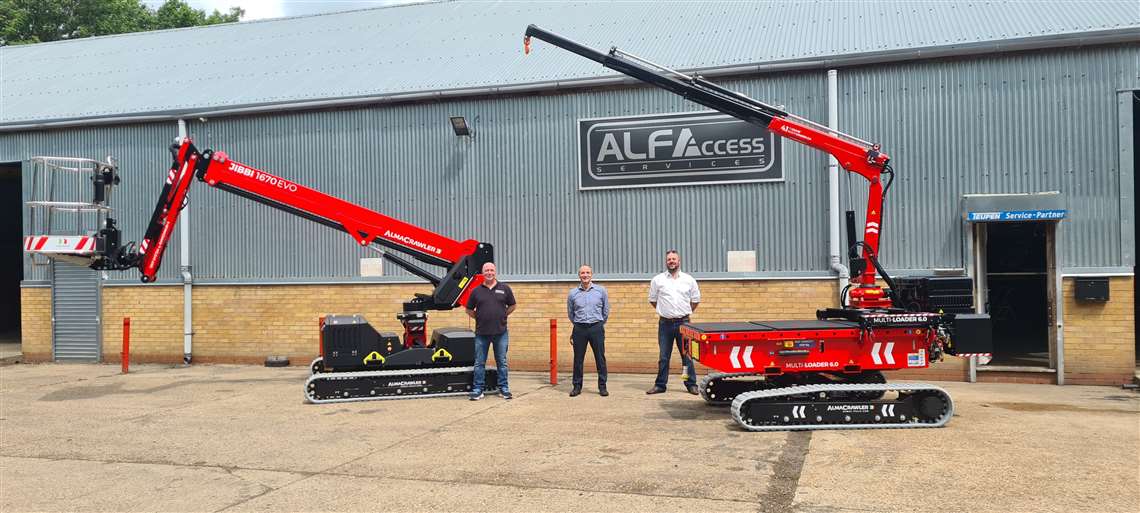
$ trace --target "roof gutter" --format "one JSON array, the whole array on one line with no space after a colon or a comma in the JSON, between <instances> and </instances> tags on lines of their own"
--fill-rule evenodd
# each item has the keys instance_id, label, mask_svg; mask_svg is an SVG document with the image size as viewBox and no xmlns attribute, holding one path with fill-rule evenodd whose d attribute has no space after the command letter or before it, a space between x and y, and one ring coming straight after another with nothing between
<instances>
[{"instance_id":1,"label":"roof gutter","mask_svg":"<svg viewBox=\"0 0 1140 513\"><path fill-rule=\"evenodd\" d=\"M281 102L270 102L223 109L185 109L158 114L142 113L102 117L98 116L80 117L23 123L0 124L0 132L22 131L84 126L166 121L190 118L203 118L255 114L288 110L305 110L500 95L624 85L643 85L635 79L623 75L536 82L526 84L456 88L427 91ZM805 58L744 65L698 68L683 70L711 78L818 69L826 69L922 59L944 58L995 53L1135 42L1140 38L1140 25L1120 29L1000 40L848 54L815 59Z\"/></svg>"}]
</instances>

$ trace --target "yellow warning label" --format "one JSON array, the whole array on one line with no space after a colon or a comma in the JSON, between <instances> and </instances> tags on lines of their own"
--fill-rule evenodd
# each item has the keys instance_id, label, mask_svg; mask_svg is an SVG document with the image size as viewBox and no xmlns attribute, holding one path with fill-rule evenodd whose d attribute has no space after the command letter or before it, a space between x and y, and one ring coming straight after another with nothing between
<instances>
[{"instance_id":1,"label":"yellow warning label","mask_svg":"<svg viewBox=\"0 0 1140 513\"><path fill-rule=\"evenodd\" d=\"M700 356L699 345L697 341L693 340L692 339L690 347L690 355L692 359L700 361Z\"/></svg>"},{"instance_id":2,"label":"yellow warning label","mask_svg":"<svg viewBox=\"0 0 1140 513\"><path fill-rule=\"evenodd\" d=\"M469 278L467 277L463 277L459 284L459 289L463 289L469 280Z\"/></svg>"},{"instance_id":3,"label":"yellow warning label","mask_svg":"<svg viewBox=\"0 0 1140 513\"><path fill-rule=\"evenodd\" d=\"M451 361L454 357L445 349L440 347L432 356L432 360L435 361L443 360L446 361Z\"/></svg>"},{"instance_id":4,"label":"yellow warning label","mask_svg":"<svg viewBox=\"0 0 1140 513\"><path fill-rule=\"evenodd\" d=\"M374 351L369 354L363 359L363 363L366 365L374 361L378 361L382 365L385 361L385 357L378 352Z\"/></svg>"}]
</instances>

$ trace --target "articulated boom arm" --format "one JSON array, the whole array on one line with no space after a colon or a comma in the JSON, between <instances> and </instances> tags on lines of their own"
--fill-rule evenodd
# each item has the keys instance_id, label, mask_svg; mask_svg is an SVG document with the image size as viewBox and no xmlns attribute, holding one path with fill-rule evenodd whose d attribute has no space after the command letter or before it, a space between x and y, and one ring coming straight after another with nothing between
<instances>
[{"instance_id":1,"label":"articulated boom arm","mask_svg":"<svg viewBox=\"0 0 1140 513\"><path fill-rule=\"evenodd\" d=\"M767 129L773 133L826 152L834 156L842 167L867 179L870 183L866 222L864 228L863 257L874 263L878 254L879 238L884 190L880 175L890 172L889 157L880 151L880 146L835 131L806 119L792 115L780 109L727 89L694 75L687 75L653 63L613 48L607 53L600 52L530 24L525 32L524 47L529 54L531 37L543 40L634 78L677 94L689 100ZM857 280L865 290L859 292L859 296L871 292L863 306L878 307L890 307L890 302L875 285L875 267L869 266L862 271Z\"/></svg>"},{"instance_id":2,"label":"articulated boom arm","mask_svg":"<svg viewBox=\"0 0 1140 513\"><path fill-rule=\"evenodd\" d=\"M405 305L405 310L451 309L465 301L471 290L482 281L481 270L483 264L494 260L492 245L472 240L459 242L229 159L223 152L199 152L188 138L171 148L174 161L137 254L122 257L118 268L139 267L144 282L153 281L181 210L185 204L191 181L194 176L210 185L347 233L362 246L379 245L408 254L420 262L448 268L446 276L438 277L408 261L381 250L383 257L436 286L432 295L417 294L416 299Z\"/></svg>"}]
</instances>

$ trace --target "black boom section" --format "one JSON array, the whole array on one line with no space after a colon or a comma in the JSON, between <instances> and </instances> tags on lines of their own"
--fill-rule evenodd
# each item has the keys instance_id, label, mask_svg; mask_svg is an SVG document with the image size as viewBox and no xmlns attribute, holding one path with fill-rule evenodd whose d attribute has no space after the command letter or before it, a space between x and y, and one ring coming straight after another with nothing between
<instances>
[{"instance_id":1,"label":"black boom section","mask_svg":"<svg viewBox=\"0 0 1140 513\"><path fill-rule=\"evenodd\" d=\"M632 58L614 48L608 53L600 52L531 24L524 33L527 38L534 37L586 58L596 61L604 66L644 82L672 92L694 102L759 126L767 127L774 118L788 116L786 112L707 81L697 76L689 76L674 72L666 74L659 71L671 71L664 68L656 70L651 67L657 65Z\"/></svg>"}]
</instances>

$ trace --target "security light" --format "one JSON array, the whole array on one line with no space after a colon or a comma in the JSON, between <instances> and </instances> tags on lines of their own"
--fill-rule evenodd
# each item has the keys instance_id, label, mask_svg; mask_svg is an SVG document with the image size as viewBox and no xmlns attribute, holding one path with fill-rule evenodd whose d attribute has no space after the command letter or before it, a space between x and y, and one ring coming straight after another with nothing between
<instances>
[{"instance_id":1,"label":"security light","mask_svg":"<svg viewBox=\"0 0 1140 513\"><path fill-rule=\"evenodd\" d=\"M455 116L449 118L454 132L456 136L473 136L471 129L464 116Z\"/></svg>"}]
</instances>

